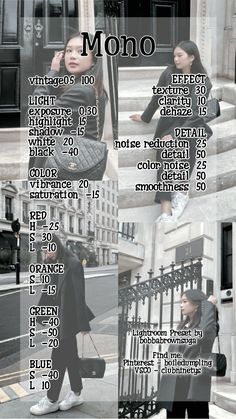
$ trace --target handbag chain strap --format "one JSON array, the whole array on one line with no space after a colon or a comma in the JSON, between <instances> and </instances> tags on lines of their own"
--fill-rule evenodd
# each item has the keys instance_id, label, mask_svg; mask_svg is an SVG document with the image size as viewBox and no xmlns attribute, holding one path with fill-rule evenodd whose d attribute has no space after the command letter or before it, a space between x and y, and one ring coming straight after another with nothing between
<instances>
[{"instance_id":1,"label":"handbag chain strap","mask_svg":"<svg viewBox=\"0 0 236 419\"><path fill-rule=\"evenodd\" d=\"M219 334L217 335L218 339L218 347L219 353L221 353L220 348L220 343Z\"/></svg>"},{"instance_id":2,"label":"handbag chain strap","mask_svg":"<svg viewBox=\"0 0 236 419\"><path fill-rule=\"evenodd\" d=\"M99 113L99 99L97 90L95 86L94 85L95 93L96 101L97 115L96 119L97 127L97 137L99 140L100 136L100 128Z\"/></svg>"},{"instance_id":3,"label":"handbag chain strap","mask_svg":"<svg viewBox=\"0 0 236 419\"><path fill-rule=\"evenodd\" d=\"M89 332L89 336L93 344L95 350L99 358L100 358L100 354L99 354L96 346L93 340L91 335L90 334ZM82 337L82 359L84 356L84 334Z\"/></svg>"}]
</instances>

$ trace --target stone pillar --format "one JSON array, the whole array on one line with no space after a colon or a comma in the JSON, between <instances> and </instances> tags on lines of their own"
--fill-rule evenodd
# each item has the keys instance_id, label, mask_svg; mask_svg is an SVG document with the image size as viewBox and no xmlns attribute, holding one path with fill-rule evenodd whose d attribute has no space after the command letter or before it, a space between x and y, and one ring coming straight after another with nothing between
<instances>
[{"instance_id":1,"label":"stone pillar","mask_svg":"<svg viewBox=\"0 0 236 419\"><path fill-rule=\"evenodd\" d=\"M224 56L225 47L224 43L225 25L225 12L227 0L221 0L220 2L213 0L199 0L197 1L191 0L190 25L190 39L196 42L198 46L203 64L206 68L208 73L210 76L223 75Z\"/></svg>"},{"instance_id":2,"label":"stone pillar","mask_svg":"<svg viewBox=\"0 0 236 419\"><path fill-rule=\"evenodd\" d=\"M236 223L233 223L233 228L232 233L233 241L232 245L233 245L232 255L233 263L233 273L232 271L233 282L232 286L233 292L233 319L232 324L231 345L232 366L231 371L231 382L232 384L236 384L236 275Z\"/></svg>"},{"instance_id":3,"label":"stone pillar","mask_svg":"<svg viewBox=\"0 0 236 419\"><path fill-rule=\"evenodd\" d=\"M236 45L236 1L234 0L228 0L229 4L227 16L230 21L230 25L229 27L230 29L228 33L228 61L226 61L227 68L226 69L227 74L230 78L234 79L235 77L235 71L236 71L235 67Z\"/></svg>"},{"instance_id":4,"label":"stone pillar","mask_svg":"<svg viewBox=\"0 0 236 419\"><path fill-rule=\"evenodd\" d=\"M92 33L96 32L95 31L95 27L94 8L94 0L78 0L79 10L79 23L80 31L86 31Z\"/></svg>"},{"instance_id":5,"label":"stone pillar","mask_svg":"<svg viewBox=\"0 0 236 419\"><path fill-rule=\"evenodd\" d=\"M206 56L205 49L205 32L206 26L205 28L206 18L206 0L199 0L196 2L195 0L191 0L190 17L190 39L196 43L200 51L201 57L203 62L205 63Z\"/></svg>"}]
</instances>

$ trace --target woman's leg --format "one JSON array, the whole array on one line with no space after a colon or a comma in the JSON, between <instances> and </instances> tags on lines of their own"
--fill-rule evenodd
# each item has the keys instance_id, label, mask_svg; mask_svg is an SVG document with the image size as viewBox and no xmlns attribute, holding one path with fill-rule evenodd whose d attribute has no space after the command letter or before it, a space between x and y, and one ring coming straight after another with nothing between
<instances>
[{"instance_id":1,"label":"woman's leg","mask_svg":"<svg viewBox=\"0 0 236 419\"><path fill-rule=\"evenodd\" d=\"M60 392L62 385L66 369L67 368L72 391L80 393L82 389L82 380L79 371L79 360L77 352L77 345L76 336L74 335L69 338L60 341L58 348L53 348L52 353L52 370L58 370L59 376L57 380L50 380L51 387L47 393L48 398L52 401L56 401L59 397Z\"/></svg>"},{"instance_id":2,"label":"woman's leg","mask_svg":"<svg viewBox=\"0 0 236 419\"><path fill-rule=\"evenodd\" d=\"M161 200L161 211L162 213L166 213L167 215L171 215L171 201L167 200Z\"/></svg>"},{"instance_id":3,"label":"woman's leg","mask_svg":"<svg viewBox=\"0 0 236 419\"><path fill-rule=\"evenodd\" d=\"M156 222L157 221L167 221L171 222L175 221L175 215L173 211L172 210L172 198L173 194L170 190L170 192L166 191L157 191L155 197L155 202L161 204L161 216L157 218ZM162 179L163 169L163 165L166 159L163 159L161 154L161 150L157 150L156 156L156 160L160 163L162 164L161 168L157 171L157 184L163 185L166 183L172 183L172 181L166 181Z\"/></svg>"},{"instance_id":4,"label":"woman's leg","mask_svg":"<svg viewBox=\"0 0 236 419\"><path fill-rule=\"evenodd\" d=\"M54 348L53 347L51 356L52 362L52 370L56 370L59 372L59 376L57 380L50 380L50 384L51 386L49 390L47 392L47 396L49 400L54 401L58 400L63 381L65 373L66 367L66 363L67 359L66 352L67 342L66 340L63 340L59 341L59 346L58 348Z\"/></svg>"},{"instance_id":5,"label":"woman's leg","mask_svg":"<svg viewBox=\"0 0 236 419\"><path fill-rule=\"evenodd\" d=\"M167 200L162 200L160 201L161 205L161 214L156 220L156 222L174 222L175 220L175 218L173 216L173 214L171 206L171 201Z\"/></svg>"},{"instance_id":6,"label":"woman's leg","mask_svg":"<svg viewBox=\"0 0 236 419\"><path fill-rule=\"evenodd\" d=\"M184 402L173 402L173 406L172 411L167 410L167 418L182 418L184 419L185 417L186 403Z\"/></svg>"},{"instance_id":7,"label":"woman's leg","mask_svg":"<svg viewBox=\"0 0 236 419\"><path fill-rule=\"evenodd\" d=\"M171 215L171 192L159 191L157 191L155 197L155 202L161 204L161 212L166 214ZM162 180L162 172L163 174L162 165L161 167L158 171L157 169L157 183L164 183L166 182ZM161 150L157 150L156 155L156 161L157 161L163 165L164 161L166 161L162 158L161 154Z\"/></svg>"},{"instance_id":8,"label":"woman's leg","mask_svg":"<svg viewBox=\"0 0 236 419\"><path fill-rule=\"evenodd\" d=\"M207 401L191 401L187 403L187 407L188 417L190 419L194 418L209 419L209 405Z\"/></svg>"},{"instance_id":9,"label":"woman's leg","mask_svg":"<svg viewBox=\"0 0 236 419\"><path fill-rule=\"evenodd\" d=\"M163 221L166 217L166 221L171 221L172 210L171 207L171 193L167 192L160 192L158 191L155 196L155 202L161 204L161 216L157 218L157 221ZM161 173L159 169L157 172L157 183L159 182L163 182L161 179ZM160 155L160 153L158 150L156 160L162 162L162 159ZM162 217L164 216L165 218Z\"/></svg>"},{"instance_id":10,"label":"woman's leg","mask_svg":"<svg viewBox=\"0 0 236 419\"><path fill-rule=\"evenodd\" d=\"M70 345L70 353L68 359L67 366L70 383L72 391L76 393L80 393L83 387L82 384L82 380L80 374L78 353L76 336L74 335L69 339Z\"/></svg>"},{"instance_id":11,"label":"woman's leg","mask_svg":"<svg viewBox=\"0 0 236 419\"><path fill-rule=\"evenodd\" d=\"M172 213L173 215L176 220L181 216L184 211L184 210L188 203L189 199L189 192L187 191L177 191L172 194L172 203L171 201ZM188 141L189 149L189 158L184 160L184 161L189 163L188 180L186 180L185 184L188 185L190 190L190 180L193 169L195 165L196 159L196 142L193 138L193 140L189 139L184 141Z\"/></svg>"}]
</instances>

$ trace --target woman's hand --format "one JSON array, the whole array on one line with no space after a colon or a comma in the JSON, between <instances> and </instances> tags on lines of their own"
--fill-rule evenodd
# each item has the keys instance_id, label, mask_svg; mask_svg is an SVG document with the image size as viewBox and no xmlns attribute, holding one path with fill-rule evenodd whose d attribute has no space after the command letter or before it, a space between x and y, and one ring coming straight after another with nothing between
<instances>
[{"instance_id":1,"label":"woman's hand","mask_svg":"<svg viewBox=\"0 0 236 419\"><path fill-rule=\"evenodd\" d=\"M88 332L90 331L82 331L80 332L83 336L90 333Z\"/></svg>"},{"instance_id":2,"label":"woman's hand","mask_svg":"<svg viewBox=\"0 0 236 419\"><path fill-rule=\"evenodd\" d=\"M209 300L212 304L216 305L218 302L217 298L213 295L210 295L208 299L208 302Z\"/></svg>"},{"instance_id":3,"label":"woman's hand","mask_svg":"<svg viewBox=\"0 0 236 419\"><path fill-rule=\"evenodd\" d=\"M173 138L170 134L169 134L165 135L165 136L160 139L164 141L168 141L173 140Z\"/></svg>"},{"instance_id":4,"label":"woman's hand","mask_svg":"<svg viewBox=\"0 0 236 419\"><path fill-rule=\"evenodd\" d=\"M141 115L137 114L133 114L129 116L130 119L134 121L142 122Z\"/></svg>"},{"instance_id":5,"label":"woman's hand","mask_svg":"<svg viewBox=\"0 0 236 419\"><path fill-rule=\"evenodd\" d=\"M60 71L61 61L64 57L64 51L58 51L60 52L56 52L52 60L51 65L51 70L57 71L58 72Z\"/></svg>"}]
</instances>

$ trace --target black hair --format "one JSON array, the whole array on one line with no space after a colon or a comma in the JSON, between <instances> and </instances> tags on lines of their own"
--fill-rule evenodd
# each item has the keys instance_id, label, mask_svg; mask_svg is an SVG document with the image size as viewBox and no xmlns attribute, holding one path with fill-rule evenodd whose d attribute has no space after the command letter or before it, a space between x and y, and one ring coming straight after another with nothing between
<instances>
[{"instance_id":1,"label":"black hair","mask_svg":"<svg viewBox=\"0 0 236 419\"><path fill-rule=\"evenodd\" d=\"M197 47L196 43L190 40L185 40L187 41L182 41L177 45L175 47L173 51L178 47L185 51L188 55L194 55L194 59L191 68L191 73L195 74L199 73L203 74L207 74L207 72L202 63L198 47Z\"/></svg>"},{"instance_id":2,"label":"black hair","mask_svg":"<svg viewBox=\"0 0 236 419\"><path fill-rule=\"evenodd\" d=\"M54 234L53 233L51 242L53 242L56 244L57 248L56 253L57 251L57 258L56 258L59 263L64 263L66 267L67 266L69 262L69 259L73 256L71 252L63 245L61 241L57 235ZM47 261L49 261L50 262L49 258Z\"/></svg>"},{"instance_id":3,"label":"black hair","mask_svg":"<svg viewBox=\"0 0 236 419\"><path fill-rule=\"evenodd\" d=\"M95 83L94 85L97 91L98 96L102 96L105 90L104 91L103 80L103 71L102 58L100 57L96 57L97 49L97 43L91 52L92 52L94 64L89 70L87 70L85 74L88 75L93 75L95 78ZM74 37L79 37L83 38L83 37L80 32L76 32L71 35L70 36L65 43L64 52L65 53L67 45L71 39L76 38ZM93 40L93 38L92 34L88 33L89 38L91 44Z\"/></svg>"},{"instance_id":4,"label":"black hair","mask_svg":"<svg viewBox=\"0 0 236 419\"><path fill-rule=\"evenodd\" d=\"M200 290L196 289L189 289L185 291L184 291L181 296L185 295L187 299L190 303L198 305L197 306L196 311L192 319L189 318L189 316L186 316L185 320L178 325L178 329L182 329L188 324L189 329L190 328L196 328L199 324L201 320L201 302L205 300L207 300L207 295Z\"/></svg>"}]
</instances>

